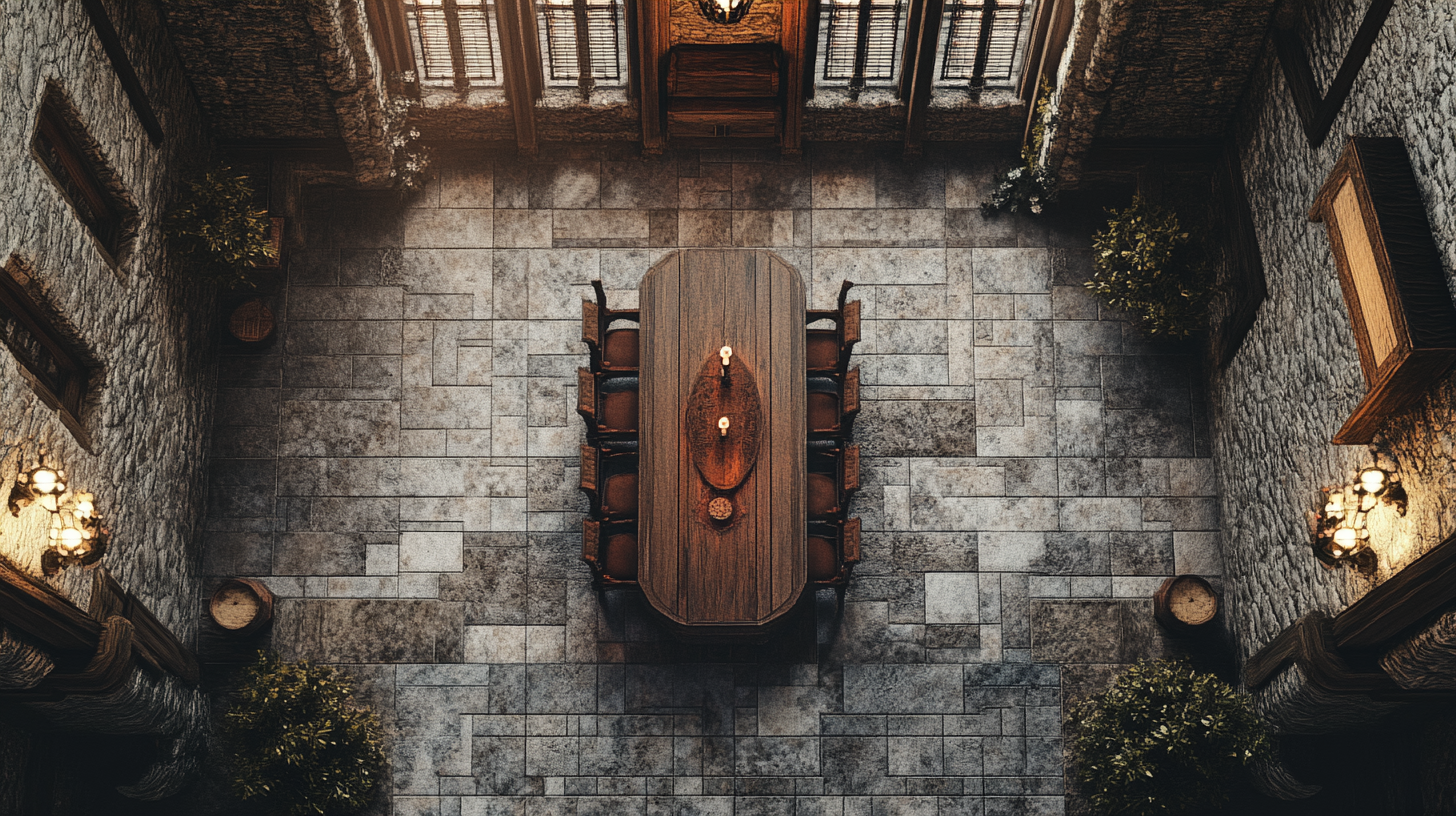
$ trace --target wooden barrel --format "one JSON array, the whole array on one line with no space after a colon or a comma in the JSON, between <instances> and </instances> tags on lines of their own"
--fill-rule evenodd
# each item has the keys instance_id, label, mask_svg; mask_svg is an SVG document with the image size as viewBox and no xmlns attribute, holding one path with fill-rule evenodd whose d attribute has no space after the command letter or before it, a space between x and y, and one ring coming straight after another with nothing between
<instances>
[{"instance_id":1,"label":"wooden barrel","mask_svg":"<svg viewBox=\"0 0 1456 816\"><path fill-rule=\"evenodd\" d=\"M1170 632L1186 634L1202 631L1218 615L1218 596L1206 580L1196 575L1180 575L1166 579L1153 596L1154 617Z\"/></svg>"},{"instance_id":2,"label":"wooden barrel","mask_svg":"<svg viewBox=\"0 0 1456 816\"><path fill-rule=\"evenodd\" d=\"M257 631L272 619L273 596L266 586L257 581L244 578L226 580L214 593L209 604L209 612L212 618L222 629L237 635L247 635Z\"/></svg>"},{"instance_id":3,"label":"wooden barrel","mask_svg":"<svg viewBox=\"0 0 1456 816\"><path fill-rule=\"evenodd\" d=\"M274 316L262 298L253 298L239 305L233 312L229 321L229 331L237 339L246 343L257 343L267 339L274 331Z\"/></svg>"}]
</instances>

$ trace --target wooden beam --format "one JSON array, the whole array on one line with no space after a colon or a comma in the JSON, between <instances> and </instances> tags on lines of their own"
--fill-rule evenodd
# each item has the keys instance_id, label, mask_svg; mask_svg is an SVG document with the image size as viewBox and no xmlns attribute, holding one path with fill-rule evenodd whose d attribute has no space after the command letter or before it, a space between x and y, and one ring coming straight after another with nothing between
<instances>
[{"instance_id":1,"label":"wooden beam","mask_svg":"<svg viewBox=\"0 0 1456 816\"><path fill-rule=\"evenodd\" d=\"M544 85L534 12L530 0L500 0L497 6L500 29L505 92L512 111L516 133L517 150L523 156L536 156L539 150L537 128L534 114L535 104L541 97Z\"/></svg>"},{"instance_id":2,"label":"wooden beam","mask_svg":"<svg viewBox=\"0 0 1456 816\"><path fill-rule=\"evenodd\" d=\"M915 65L920 41L918 34L921 28L923 13L927 0L910 0L907 12L906 35L903 46L901 64L902 68L900 77L896 90L897 97L902 100L908 100L911 94L911 87L915 72L911 67Z\"/></svg>"},{"instance_id":3,"label":"wooden beam","mask_svg":"<svg viewBox=\"0 0 1456 816\"><path fill-rule=\"evenodd\" d=\"M1293 28L1275 28L1273 35L1276 51L1306 136L1312 148L1319 147L1327 137L1338 115L1394 4L1394 0L1372 0L1335 77L1327 93L1321 95L1304 47Z\"/></svg>"},{"instance_id":4,"label":"wooden beam","mask_svg":"<svg viewBox=\"0 0 1456 816\"><path fill-rule=\"evenodd\" d=\"M911 0L923 6L918 30L913 32L917 41L914 64L904 66L914 71L909 86L909 95L906 101L905 152L906 156L918 156L922 152L924 131L934 78L935 55L944 3L931 0Z\"/></svg>"},{"instance_id":5,"label":"wooden beam","mask_svg":"<svg viewBox=\"0 0 1456 816\"><path fill-rule=\"evenodd\" d=\"M786 76L785 113L781 150L784 155L793 156L802 155L802 131L803 115L806 98L806 74L812 73L812 66L806 59L809 30L807 23L809 6L818 0L784 0L782 12L781 47L784 51Z\"/></svg>"},{"instance_id":6,"label":"wooden beam","mask_svg":"<svg viewBox=\"0 0 1456 816\"><path fill-rule=\"evenodd\" d=\"M137 74L122 44L119 36L101 0L80 0L134 112L152 144L157 147L164 138L163 131Z\"/></svg>"},{"instance_id":7,"label":"wooden beam","mask_svg":"<svg viewBox=\"0 0 1456 816\"><path fill-rule=\"evenodd\" d=\"M1044 77L1054 75L1060 63L1071 32L1075 4L1073 0L1053 0L1039 7L1034 23L1031 42L1032 48L1023 67L1023 73L1018 86L1018 94L1027 106L1027 116L1023 134L1023 144L1029 140L1036 116L1036 98Z\"/></svg>"},{"instance_id":8,"label":"wooden beam","mask_svg":"<svg viewBox=\"0 0 1456 816\"><path fill-rule=\"evenodd\" d=\"M101 636L103 624L84 613L71 602L52 589L6 563L0 563L0 621L30 636L44 648L62 651L82 652L89 655L95 652Z\"/></svg>"},{"instance_id":9,"label":"wooden beam","mask_svg":"<svg viewBox=\"0 0 1456 816\"><path fill-rule=\"evenodd\" d=\"M661 154L665 146L661 114L661 87L664 61L669 45L668 15L669 11L668 0L629 0L636 3L638 27L638 54L643 150L648 155Z\"/></svg>"},{"instance_id":10,"label":"wooden beam","mask_svg":"<svg viewBox=\"0 0 1456 816\"><path fill-rule=\"evenodd\" d=\"M414 71L416 67L402 5L396 0L364 0L364 7L372 38L378 54L383 72L387 75Z\"/></svg>"},{"instance_id":11,"label":"wooden beam","mask_svg":"<svg viewBox=\"0 0 1456 816\"><path fill-rule=\"evenodd\" d=\"M1391 641L1408 630L1434 616L1456 599L1456 536L1451 536L1364 596L1334 618L1333 629L1336 644L1342 649L1363 650L1392 645Z\"/></svg>"}]
</instances>

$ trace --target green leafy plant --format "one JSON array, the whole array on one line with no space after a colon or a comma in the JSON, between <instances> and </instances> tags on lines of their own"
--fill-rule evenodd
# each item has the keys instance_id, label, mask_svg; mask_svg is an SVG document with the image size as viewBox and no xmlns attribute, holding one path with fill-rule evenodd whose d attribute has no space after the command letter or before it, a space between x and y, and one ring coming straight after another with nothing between
<instances>
[{"instance_id":1,"label":"green leafy plant","mask_svg":"<svg viewBox=\"0 0 1456 816\"><path fill-rule=\"evenodd\" d=\"M1039 161L1048 128L1056 123L1056 117L1051 113L1050 100L1052 89L1049 79L1044 77L1038 91L1035 116L1028 143L1022 149L1021 164L1008 169L997 177L989 199L980 205L982 216L989 218L1001 212L1025 212L1035 215L1042 214L1046 206L1056 199L1055 178Z\"/></svg>"},{"instance_id":2,"label":"green leafy plant","mask_svg":"<svg viewBox=\"0 0 1456 816\"><path fill-rule=\"evenodd\" d=\"M269 234L270 222L266 211L253 208L254 192L247 176L234 173L230 168L221 165L190 181L182 198L169 212L164 225L166 234L175 250L181 254L194 273L206 279L228 287L254 286L249 277L252 266L278 256Z\"/></svg>"},{"instance_id":3,"label":"green leafy plant","mask_svg":"<svg viewBox=\"0 0 1456 816\"><path fill-rule=\"evenodd\" d=\"M1147 201L1139 194L1125 211L1108 210L1110 218L1105 228L1093 236L1093 277L1084 285L1108 305L1130 312L1148 337L1184 338L1202 327L1213 291L1211 270L1189 232L1181 227L1175 211Z\"/></svg>"},{"instance_id":4,"label":"green leafy plant","mask_svg":"<svg viewBox=\"0 0 1456 816\"><path fill-rule=\"evenodd\" d=\"M1103 696L1084 702L1072 710L1078 774L1094 807L1102 813L1135 816L1159 814L1193 814L1216 808L1227 800L1227 787L1234 772L1256 759L1267 756L1270 749L1266 729L1253 708L1250 696L1236 691L1213 675L1196 671L1184 661L1141 661L1126 671Z\"/></svg>"},{"instance_id":5,"label":"green leafy plant","mask_svg":"<svg viewBox=\"0 0 1456 816\"><path fill-rule=\"evenodd\" d=\"M223 725L234 752L233 790L243 799L258 799L296 816L351 812L367 806L384 761L378 717L372 710L349 705L352 685L348 676L330 667L284 661L262 652L257 662L249 669L234 705L225 716Z\"/></svg>"}]
</instances>

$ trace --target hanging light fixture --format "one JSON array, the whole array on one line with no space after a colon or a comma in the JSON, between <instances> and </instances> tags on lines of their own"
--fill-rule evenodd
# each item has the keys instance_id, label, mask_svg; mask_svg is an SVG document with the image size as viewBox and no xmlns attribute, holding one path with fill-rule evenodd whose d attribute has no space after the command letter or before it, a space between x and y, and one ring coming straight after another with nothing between
<instances>
[{"instance_id":1,"label":"hanging light fixture","mask_svg":"<svg viewBox=\"0 0 1456 816\"><path fill-rule=\"evenodd\" d=\"M1351 566L1363 574L1373 574L1377 565L1376 554L1369 548L1368 513L1380 504L1392 506L1402 515L1406 513L1407 496L1396 474L1377 467L1367 467L1359 472L1351 484L1341 487L1325 488L1326 500L1321 511L1311 514L1312 545L1316 558L1327 567Z\"/></svg>"},{"instance_id":2,"label":"hanging light fixture","mask_svg":"<svg viewBox=\"0 0 1456 816\"><path fill-rule=\"evenodd\" d=\"M39 463L30 470L19 474L9 496L8 507L13 516L18 517L21 510L33 503L38 502L48 511L53 513L57 512L61 495L67 490L65 471L50 467L45 462L45 456L43 452L39 457Z\"/></svg>"},{"instance_id":3,"label":"hanging light fixture","mask_svg":"<svg viewBox=\"0 0 1456 816\"><path fill-rule=\"evenodd\" d=\"M724 25L730 25L738 23L748 12L754 0L698 0L698 7L704 17L711 22Z\"/></svg>"}]
</instances>

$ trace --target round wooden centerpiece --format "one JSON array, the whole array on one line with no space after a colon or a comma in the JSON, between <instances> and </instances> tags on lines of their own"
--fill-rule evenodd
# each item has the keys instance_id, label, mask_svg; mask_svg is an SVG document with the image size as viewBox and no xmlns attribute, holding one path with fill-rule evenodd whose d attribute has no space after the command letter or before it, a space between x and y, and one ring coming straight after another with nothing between
<instances>
[{"instance_id":1,"label":"round wooden centerpiece","mask_svg":"<svg viewBox=\"0 0 1456 816\"><path fill-rule=\"evenodd\" d=\"M1167 579L1153 595L1154 617L1169 630L1179 632L1194 632L1210 623L1218 612L1218 598L1210 584L1197 575L1181 575Z\"/></svg>"},{"instance_id":2,"label":"round wooden centerpiece","mask_svg":"<svg viewBox=\"0 0 1456 816\"><path fill-rule=\"evenodd\" d=\"M223 629L234 634L245 635L255 632L272 619L273 595L261 582L243 578L225 581L212 596L209 607L210 616Z\"/></svg>"}]
</instances>

